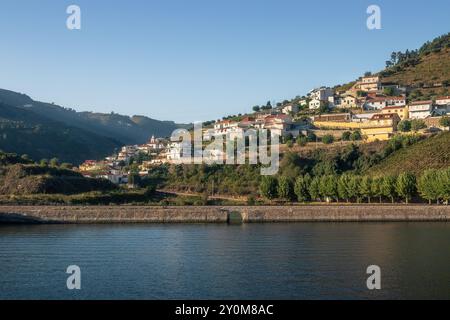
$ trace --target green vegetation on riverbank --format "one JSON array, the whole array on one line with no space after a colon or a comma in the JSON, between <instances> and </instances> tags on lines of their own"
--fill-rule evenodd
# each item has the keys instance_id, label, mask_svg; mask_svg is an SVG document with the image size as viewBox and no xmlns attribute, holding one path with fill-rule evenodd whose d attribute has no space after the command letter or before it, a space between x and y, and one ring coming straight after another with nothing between
<instances>
[{"instance_id":1,"label":"green vegetation on riverbank","mask_svg":"<svg viewBox=\"0 0 450 320\"><path fill-rule=\"evenodd\" d=\"M0 153L0 204L67 204L74 205L123 204L178 205L210 205L241 204L245 201L249 204L263 204L326 201L365 202L383 202L401 201L408 202L447 201L450 161L446 146L450 145L450 132L443 132L429 137L411 134L397 136L387 142L361 145L349 144L330 148L290 151L283 153L278 174L272 177L260 176L260 166L254 165L164 165L153 168L145 178L130 174L129 185L119 187L106 180L87 178L59 163L54 159L36 164L26 156ZM157 189L170 190L174 193L156 192Z\"/></svg>"}]
</instances>

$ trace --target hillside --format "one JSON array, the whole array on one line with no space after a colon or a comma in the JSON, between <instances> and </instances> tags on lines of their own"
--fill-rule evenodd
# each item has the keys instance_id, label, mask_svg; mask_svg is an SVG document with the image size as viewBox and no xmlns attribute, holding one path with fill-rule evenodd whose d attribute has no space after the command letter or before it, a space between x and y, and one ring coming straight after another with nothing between
<instances>
[{"instance_id":1,"label":"hillside","mask_svg":"<svg viewBox=\"0 0 450 320\"><path fill-rule=\"evenodd\" d=\"M25 154L34 159L39 160L43 158L51 158L56 157L64 162L70 162L76 164L80 163L86 159L95 158L101 158L109 154L122 145L119 141L59 122L51 120L24 108L15 107L0 103L0 150L16 153L20 155Z\"/></svg>"},{"instance_id":2,"label":"hillside","mask_svg":"<svg viewBox=\"0 0 450 320\"><path fill-rule=\"evenodd\" d=\"M381 82L387 84L394 83L409 88L408 93L408 98L412 101L426 99L433 99L439 96L450 95L450 32L424 44L419 49L402 52L392 52L391 56L386 62L386 68L377 73L381 78ZM337 91L345 91L354 85L355 81L333 87Z\"/></svg>"},{"instance_id":3,"label":"hillside","mask_svg":"<svg viewBox=\"0 0 450 320\"><path fill-rule=\"evenodd\" d=\"M53 104L35 101L26 95L7 90L0 89L0 102L14 107L18 107L49 119L74 127L92 132L98 135L114 139L118 141L122 144L138 144L143 143L149 139L152 135L165 137L170 135L175 129L188 126L184 124L177 124L171 121L161 121L142 116L135 116L131 117L113 113L108 114L89 112L78 112L72 109L59 106Z\"/></svg>"},{"instance_id":4,"label":"hillside","mask_svg":"<svg viewBox=\"0 0 450 320\"><path fill-rule=\"evenodd\" d=\"M80 174L70 170L53 167L45 167L34 165L15 164L8 166L0 166L0 195L14 195L37 194L73 194L94 191L108 191L116 189L116 186L107 180L86 178Z\"/></svg>"},{"instance_id":5,"label":"hillside","mask_svg":"<svg viewBox=\"0 0 450 320\"><path fill-rule=\"evenodd\" d=\"M422 55L416 63L406 64L395 67L391 70L389 69L381 73L383 77L383 82L391 82L414 87L432 86L436 84L446 83L450 81L450 48L443 48L441 50Z\"/></svg>"},{"instance_id":6,"label":"hillside","mask_svg":"<svg viewBox=\"0 0 450 320\"><path fill-rule=\"evenodd\" d=\"M417 174L421 174L425 169L434 168L438 169L450 167L450 154L447 147L450 146L450 132L444 132L428 138L414 144L406 148L402 148L396 151L376 165L367 170L367 173L373 175L380 175L391 174L395 175L401 172L411 172Z\"/></svg>"}]
</instances>

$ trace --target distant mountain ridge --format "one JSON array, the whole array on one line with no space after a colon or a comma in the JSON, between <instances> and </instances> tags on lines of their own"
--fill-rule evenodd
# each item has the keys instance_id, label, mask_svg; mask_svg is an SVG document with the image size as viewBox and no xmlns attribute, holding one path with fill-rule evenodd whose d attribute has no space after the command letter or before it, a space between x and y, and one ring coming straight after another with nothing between
<instances>
[{"instance_id":1,"label":"distant mountain ridge","mask_svg":"<svg viewBox=\"0 0 450 320\"><path fill-rule=\"evenodd\" d=\"M170 136L173 131L178 128L184 128L190 126L185 124L177 124L172 121L163 121L157 120L144 116L136 115L131 117L114 113L107 114L103 113L87 112L78 112L72 109L59 106L53 104L36 101L32 99L27 95L7 90L0 89L0 101L8 105L16 107L22 107L35 113L50 119L93 132L97 134L117 140L125 144L138 144L143 143L153 135L160 137Z\"/></svg>"},{"instance_id":2,"label":"distant mountain ridge","mask_svg":"<svg viewBox=\"0 0 450 320\"><path fill-rule=\"evenodd\" d=\"M62 161L77 164L89 158L100 158L112 152L121 146L120 142L114 139L98 135L94 133L75 127L69 126L63 123L52 120L28 110L23 107L14 107L0 102L0 149L7 152L13 152L20 155L25 154L36 160L53 158L56 157Z\"/></svg>"},{"instance_id":3,"label":"distant mountain ridge","mask_svg":"<svg viewBox=\"0 0 450 320\"><path fill-rule=\"evenodd\" d=\"M125 144L140 144L146 142L152 135L159 136L169 136L175 129L188 127L188 125L177 124L171 121L161 121L142 116L136 116L130 117L114 113L108 114L89 112L78 112L72 109L52 104L35 101L27 95L8 90L0 89L0 149L19 154L26 154L36 160L57 157L62 161L71 162L77 164L87 159L98 159L110 154Z\"/></svg>"}]
</instances>

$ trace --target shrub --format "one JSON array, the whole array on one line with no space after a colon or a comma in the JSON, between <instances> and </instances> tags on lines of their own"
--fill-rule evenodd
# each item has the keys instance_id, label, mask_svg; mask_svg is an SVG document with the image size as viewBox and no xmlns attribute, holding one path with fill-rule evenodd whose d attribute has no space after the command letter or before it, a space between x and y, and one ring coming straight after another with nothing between
<instances>
[{"instance_id":1,"label":"shrub","mask_svg":"<svg viewBox=\"0 0 450 320\"><path fill-rule=\"evenodd\" d=\"M351 132L350 131L346 131L342 133L342 135L341 139L344 141L349 141L351 136Z\"/></svg>"},{"instance_id":2,"label":"shrub","mask_svg":"<svg viewBox=\"0 0 450 320\"><path fill-rule=\"evenodd\" d=\"M324 135L322 138L322 142L325 144L330 144L334 142L334 137L331 135Z\"/></svg>"},{"instance_id":3,"label":"shrub","mask_svg":"<svg viewBox=\"0 0 450 320\"><path fill-rule=\"evenodd\" d=\"M398 127L396 128L402 132L409 132L411 129L411 121L407 120L403 120L398 123Z\"/></svg>"},{"instance_id":4,"label":"shrub","mask_svg":"<svg viewBox=\"0 0 450 320\"><path fill-rule=\"evenodd\" d=\"M350 138L353 141L358 141L362 139L362 136L360 131L358 130L351 133Z\"/></svg>"}]
</instances>

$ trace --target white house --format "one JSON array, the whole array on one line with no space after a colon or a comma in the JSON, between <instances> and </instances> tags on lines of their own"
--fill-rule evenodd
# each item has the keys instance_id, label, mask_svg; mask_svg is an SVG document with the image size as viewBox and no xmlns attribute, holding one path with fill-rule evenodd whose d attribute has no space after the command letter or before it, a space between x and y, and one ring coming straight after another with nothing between
<instances>
[{"instance_id":1,"label":"white house","mask_svg":"<svg viewBox=\"0 0 450 320\"><path fill-rule=\"evenodd\" d=\"M184 157L190 157L191 155L191 144L183 141L184 142L171 142L167 150L166 156L168 161L170 162L174 162L179 161Z\"/></svg>"},{"instance_id":2,"label":"white house","mask_svg":"<svg viewBox=\"0 0 450 320\"><path fill-rule=\"evenodd\" d=\"M284 114L296 113L300 110L299 109L297 105L287 105L283 107L281 111Z\"/></svg>"},{"instance_id":3,"label":"white house","mask_svg":"<svg viewBox=\"0 0 450 320\"><path fill-rule=\"evenodd\" d=\"M299 134L299 130L293 122L291 117L283 114L277 115L272 115L265 118L264 125L263 127L280 136L281 137L288 136L290 133L293 137L297 137Z\"/></svg>"},{"instance_id":4,"label":"white house","mask_svg":"<svg viewBox=\"0 0 450 320\"><path fill-rule=\"evenodd\" d=\"M309 103L309 109L313 110L318 109L324 104L326 103L325 101L317 99L312 99Z\"/></svg>"},{"instance_id":5,"label":"white house","mask_svg":"<svg viewBox=\"0 0 450 320\"><path fill-rule=\"evenodd\" d=\"M436 101L436 105L442 106L443 105L450 105L450 96L443 96L441 97L437 97L435 101Z\"/></svg>"},{"instance_id":6,"label":"white house","mask_svg":"<svg viewBox=\"0 0 450 320\"><path fill-rule=\"evenodd\" d=\"M408 107L409 113L409 117L412 119L424 119L430 116L431 116L433 106L433 102L430 100L426 100L428 101L417 101L409 103Z\"/></svg>"},{"instance_id":7,"label":"white house","mask_svg":"<svg viewBox=\"0 0 450 320\"><path fill-rule=\"evenodd\" d=\"M328 104L329 108L339 108L341 105L341 97L336 95L335 95L328 97Z\"/></svg>"},{"instance_id":8,"label":"white house","mask_svg":"<svg viewBox=\"0 0 450 320\"><path fill-rule=\"evenodd\" d=\"M406 104L406 98L402 96L396 96L380 97L377 96L373 97L368 97L365 103L364 104L364 108L367 110L377 110L390 106L398 106L396 107L405 106Z\"/></svg>"},{"instance_id":9,"label":"white house","mask_svg":"<svg viewBox=\"0 0 450 320\"><path fill-rule=\"evenodd\" d=\"M380 82L380 78L377 76L366 76L361 78L361 79L357 84L357 89L358 89L362 91L371 92L379 90L381 86Z\"/></svg>"},{"instance_id":10,"label":"white house","mask_svg":"<svg viewBox=\"0 0 450 320\"><path fill-rule=\"evenodd\" d=\"M334 92L333 89L332 89L328 87L319 87L321 88L317 88L310 91L309 96L312 100L313 99L324 101L327 101L330 96L333 96Z\"/></svg>"}]
</instances>

